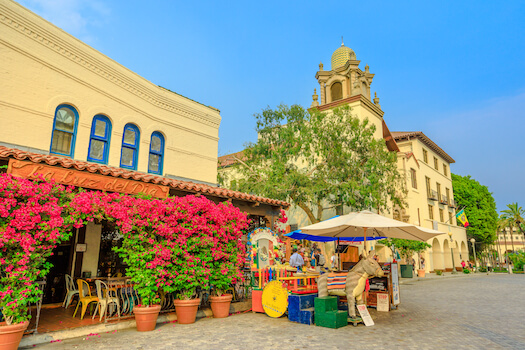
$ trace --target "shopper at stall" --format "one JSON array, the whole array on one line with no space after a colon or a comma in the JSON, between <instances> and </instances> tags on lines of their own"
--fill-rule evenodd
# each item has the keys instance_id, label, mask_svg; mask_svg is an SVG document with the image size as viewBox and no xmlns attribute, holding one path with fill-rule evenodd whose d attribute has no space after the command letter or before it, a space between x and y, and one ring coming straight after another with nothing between
<instances>
[{"instance_id":1,"label":"shopper at stall","mask_svg":"<svg viewBox=\"0 0 525 350\"><path fill-rule=\"evenodd\" d=\"M324 256L321 251L321 249L317 248L317 257L316 259L318 266L323 267L325 266L326 260Z\"/></svg>"},{"instance_id":2,"label":"shopper at stall","mask_svg":"<svg viewBox=\"0 0 525 350\"><path fill-rule=\"evenodd\" d=\"M302 257L298 252L297 248L293 248L292 252L293 252L292 256L290 258L290 266L295 267L296 267L299 272L304 264L304 261Z\"/></svg>"}]
</instances>

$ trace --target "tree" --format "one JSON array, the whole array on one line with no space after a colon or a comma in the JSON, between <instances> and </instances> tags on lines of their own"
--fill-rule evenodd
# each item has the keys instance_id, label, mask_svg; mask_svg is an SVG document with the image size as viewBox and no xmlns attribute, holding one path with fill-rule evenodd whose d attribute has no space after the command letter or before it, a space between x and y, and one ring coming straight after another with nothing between
<instances>
[{"instance_id":1,"label":"tree","mask_svg":"<svg viewBox=\"0 0 525 350\"><path fill-rule=\"evenodd\" d=\"M467 234L469 238L474 238L479 247L476 251L481 252L488 246L493 243L497 236L496 232L498 227L498 214L496 208L496 204L491 192L484 186L470 176L462 176L451 173L454 195L459 208L463 208L470 224L467 228Z\"/></svg>"},{"instance_id":2,"label":"tree","mask_svg":"<svg viewBox=\"0 0 525 350\"><path fill-rule=\"evenodd\" d=\"M509 224L512 243L514 252L514 246L512 237L513 231L513 227L517 227L525 239L525 231L523 227L524 220L522 216L525 216L525 211L522 207L518 206L518 203L513 203L511 204L507 204L508 209L502 211L502 217L508 220Z\"/></svg>"},{"instance_id":3,"label":"tree","mask_svg":"<svg viewBox=\"0 0 525 350\"><path fill-rule=\"evenodd\" d=\"M370 124L368 120L361 121L352 115L349 106L334 109L327 114L314 110L309 111L298 105L287 106L281 105L275 110L268 108L255 115L257 122L258 142L248 144L242 155L237 157L232 170L222 171L218 182L228 181L227 175L234 173L235 179L228 185L233 189L268 197L288 201L300 208L306 213L311 223L319 222L325 209L345 205L357 210L370 208L384 209L393 204L403 207L403 202L400 196L404 191L404 183L398 170L396 154L387 150L384 140L379 140L374 137L375 126Z\"/></svg>"},{"instance_id":4,"label":"tree","mask_svg":"<svg viewBox=\"0 0 525 350\"><path fill-rule=\"evenodd\" d=\"M400 254L405 260L407 264L411 264L409 260L413 255L417 253L419 257L419 254L423 252L428 248L432 247L431 245L423 241L409 240L405 239L387 238L378 241L377 243L390 247L394 246L398 250ZM421 261L419 258L419 264L421 265Z\"/></svg>"}]
</instances>

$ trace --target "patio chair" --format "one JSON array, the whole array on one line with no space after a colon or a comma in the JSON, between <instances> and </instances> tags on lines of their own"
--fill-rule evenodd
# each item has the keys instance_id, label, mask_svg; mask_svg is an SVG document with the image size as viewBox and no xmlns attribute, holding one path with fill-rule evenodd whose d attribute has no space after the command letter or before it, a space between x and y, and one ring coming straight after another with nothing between
<instances>
[{"instance_id":1,"label":"patio chair","mask_svg":"<svg viewBox=\"0 0 525 350\"><path fill-rule=\"evenodd\" d=\"M110 289L107 284L99 280L95 281L97 291L98 301L95 311L92 317L93 320L96 315L98 309L100 316L100 322L103 316L107 318L107 314L106 313L107 309L110 304L115 304L117 308L117 313L120 318L120 307L119 300L116 296L116 289L112 288ZM113 291L114 295L111 295Z\"/></svg>"},{"instance_id":2,"label":"patio chair","mask_svg":"<svg viewBox=\"0 0 525 350\"><path fill-rule=\"evenodd\" d=\"M139 298L136 292L133 288L133 285L128 281L127 280L125 284L120 290L120 296L123 303L123 308L122 313L127 313L131 314L135 305L139 304Z\"/></svg>"},{"instance_id":3,"label":"patio chair","mask_svg":"<svg viewBox=\"0 0 525 350\"><path fill-rule=\"evenodd\" d=\"M98 302L99 298L91 295L91 291L89 285L86 281L81 279L77 279L77 281L79 292L79 301L73 315L74 318L76 314L80 305L82 305L81 316L81 320L82 320L89 304L93 302Z\"/></svg>"},{"instance_id":4,"label":"patio chair","mask_svg":"<svg viewBox=\"0 0 525 350\"><path fill-rule=\"evenodd\" d=\"M65 275L66 293L62 306L66 308L68 308L72 300L75 295L79 295L79 290L75 288L74 282L71 276L67 274Z\"/></svg>"}]
</instances>

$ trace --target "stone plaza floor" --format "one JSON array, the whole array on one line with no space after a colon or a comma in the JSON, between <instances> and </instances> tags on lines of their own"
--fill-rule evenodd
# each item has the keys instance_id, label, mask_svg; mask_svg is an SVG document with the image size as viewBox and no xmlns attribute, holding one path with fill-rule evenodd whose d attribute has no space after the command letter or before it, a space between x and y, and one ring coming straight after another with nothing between
<instances>
[{"instance_id":1,"label":"stone plaza floor","mask_svg":"<svg viewBox=\"0 0 525 350\"><path fill-rule=\"evenodd\" d=\"M272 319L263 314L246 313L232 316L225 319L204 318L191 325L181 325L174 323L159 324L156 330L148 333L139 333L132 329L112 333L104 333L47 344L37 345L36 349L198 349L324 349L519 349L525 349L525 275L481 274L455 278L408 282L401 285L401 304L398 309L381 314L372 308L368 308L376 326L368 327L361 325L357 327L349 326L338 329L331 329L288 322L288 318Z\"/></svg>"}]
</instances>

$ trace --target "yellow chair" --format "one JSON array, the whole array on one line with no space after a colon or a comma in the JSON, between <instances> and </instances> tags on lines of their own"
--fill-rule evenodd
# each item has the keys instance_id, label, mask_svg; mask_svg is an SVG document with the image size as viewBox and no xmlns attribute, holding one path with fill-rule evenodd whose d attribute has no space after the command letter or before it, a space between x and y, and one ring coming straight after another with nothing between
<instances>
[{"instance_id":1,"label":"yellow chair","mask_svg":"<svg viewBox=\"0 0 525 350\"><path fill-rule=\"evenodd\" d=\"M93 296L91 295L91 291L88 283L82 279L78 279L77 281L79 293L79 301L75 310L73 317L76 315L79 305L82 304L81 316L81 320L82 320L89 304L93 302L99 302L99 298L97 296Z\"/></svg>"}]
</instances>

